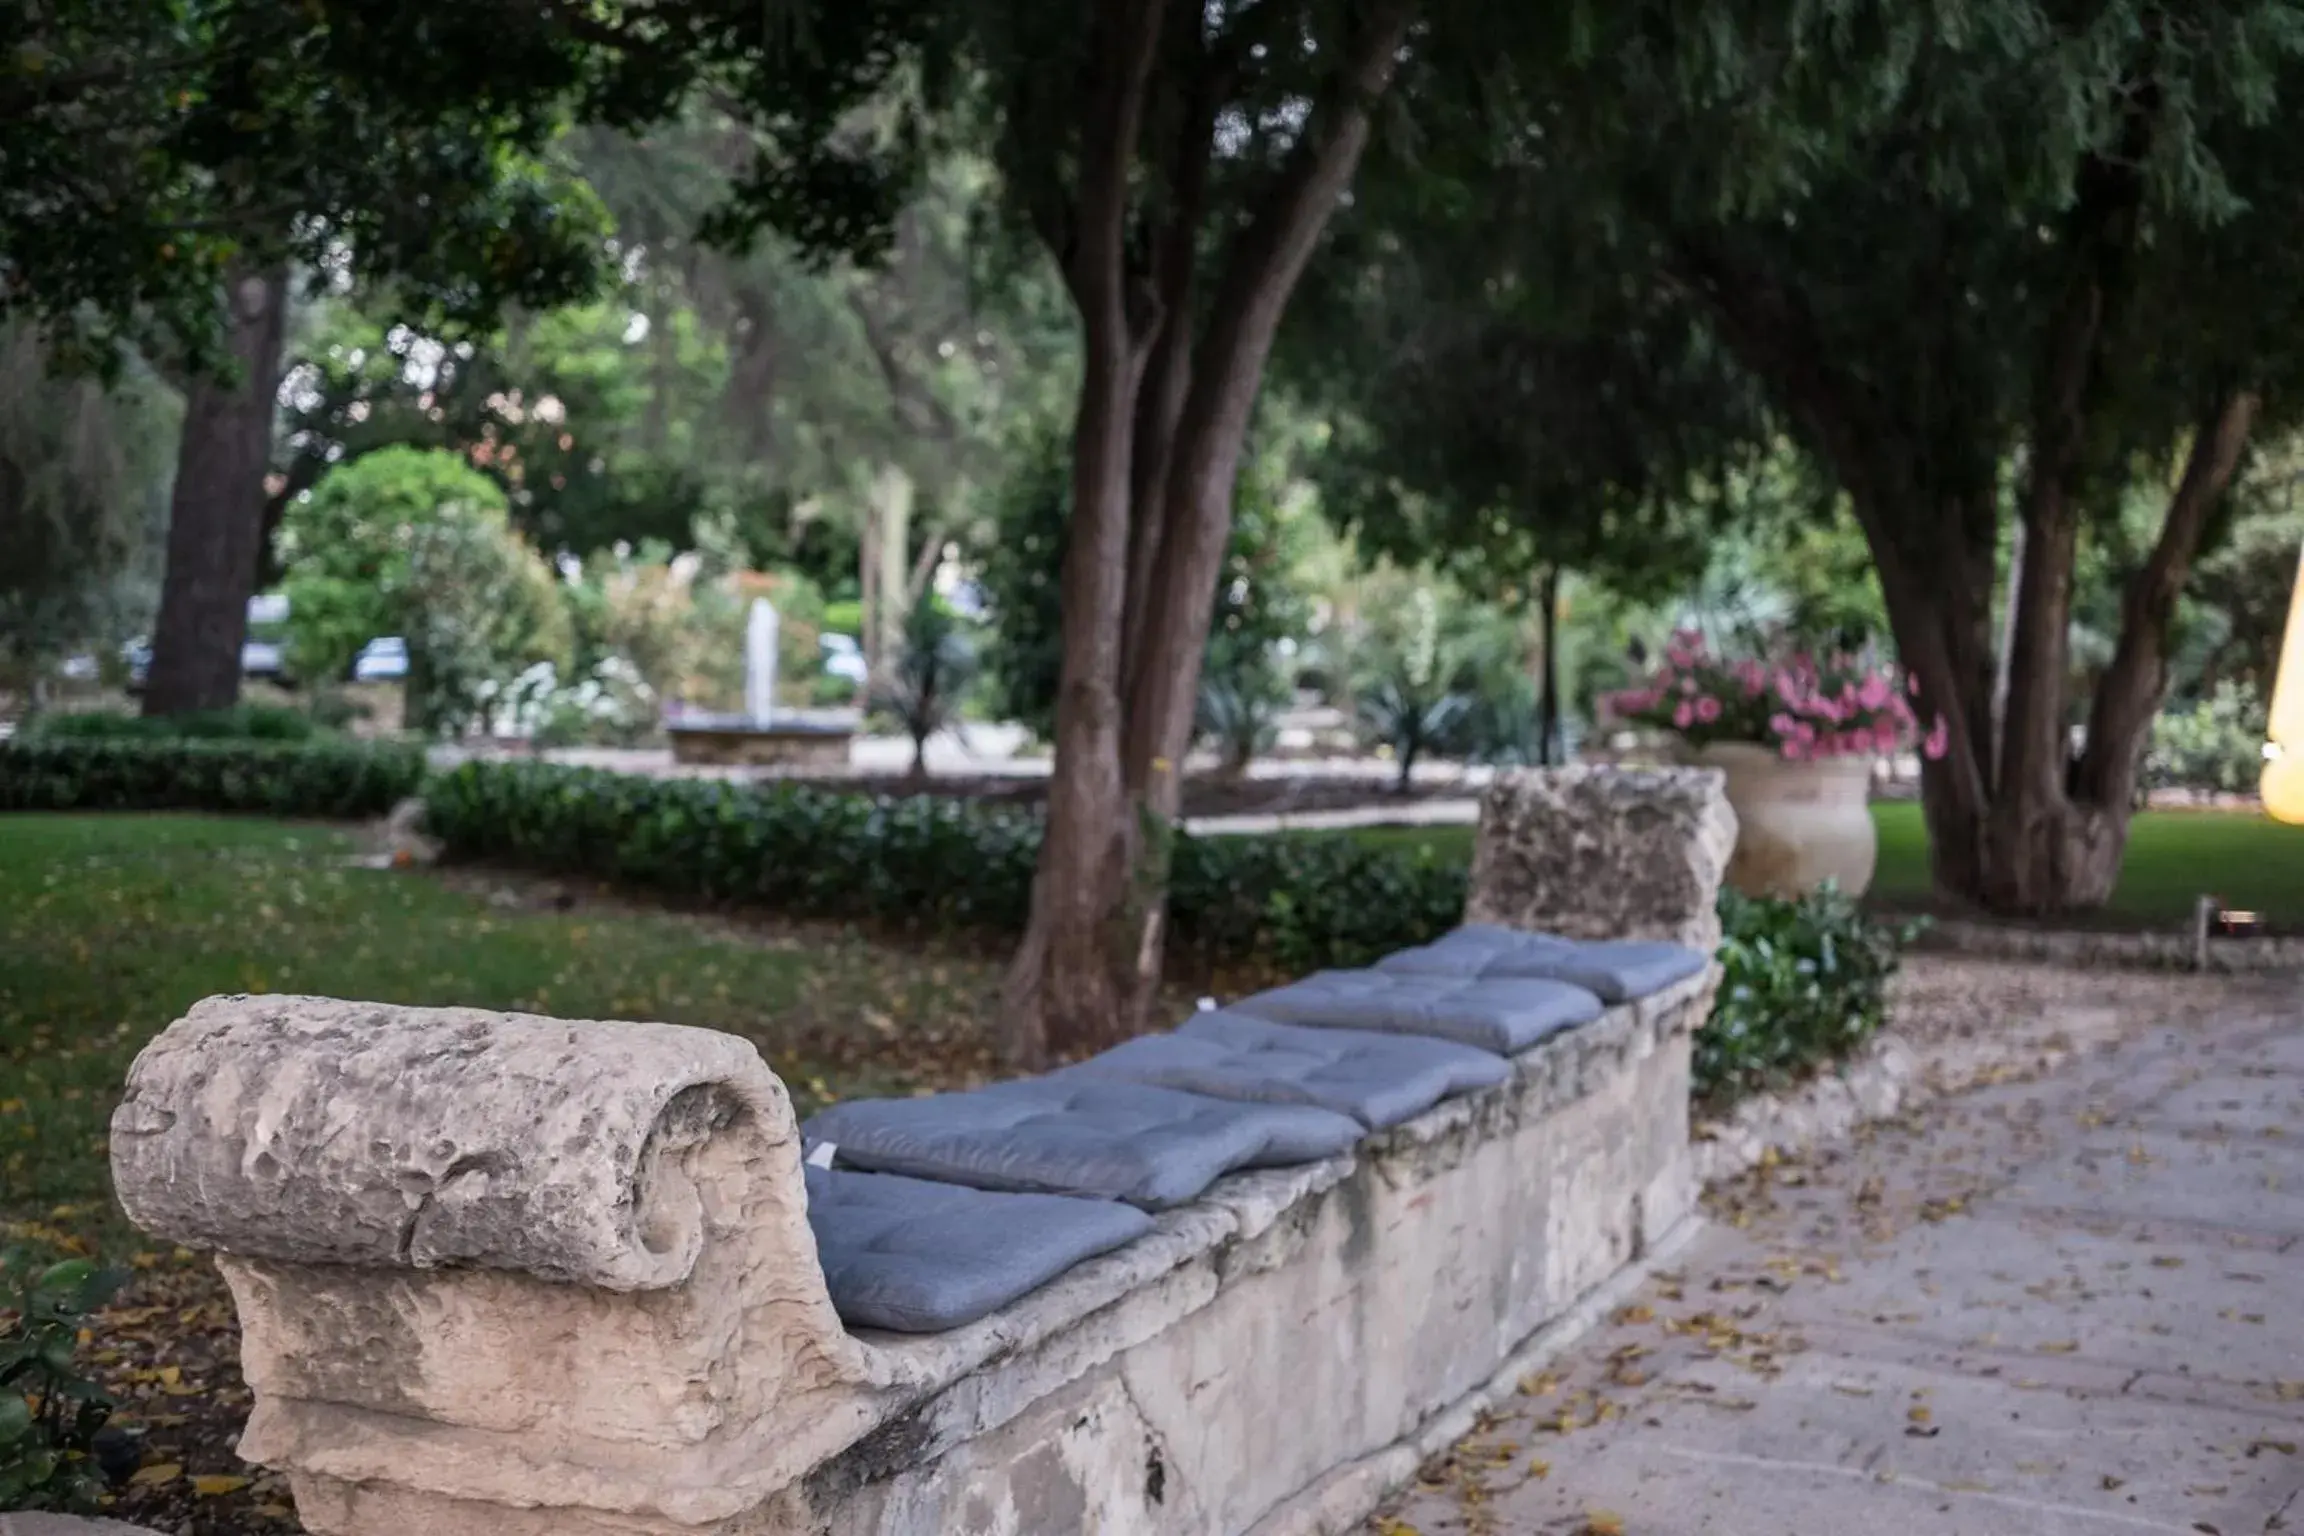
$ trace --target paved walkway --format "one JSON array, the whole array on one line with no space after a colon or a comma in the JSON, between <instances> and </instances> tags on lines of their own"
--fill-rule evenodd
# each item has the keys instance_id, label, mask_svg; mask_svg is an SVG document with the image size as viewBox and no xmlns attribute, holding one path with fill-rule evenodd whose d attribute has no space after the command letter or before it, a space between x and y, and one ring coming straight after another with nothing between
<instances>
[{"instance_id":1,"label":"paved walkway","mask_svg":"<svg viewBox=\"0 0 2304 1536\"><path fill-rule=\"evenodd\" d=\"M1715 1195L1714 1222L1642 1296L1545 1374L1523 1382L1516 1410L1467 1440L1369 1530L1562 1536L2240 1536L2304 1526L2304 992L2291 983L2218 1016L2181 1020L2039 1083L1990 1089L1869 1133L1839 1155L1767 1171Z\"/></svg>"}]
</instances>

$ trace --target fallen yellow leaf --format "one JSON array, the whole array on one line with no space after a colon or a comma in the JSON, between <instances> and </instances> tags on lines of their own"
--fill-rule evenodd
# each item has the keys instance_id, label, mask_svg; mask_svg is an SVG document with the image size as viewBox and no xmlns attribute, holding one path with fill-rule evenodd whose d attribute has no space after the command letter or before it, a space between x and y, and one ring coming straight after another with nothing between
<instances>
[{"instance_id":1,"label":"fallen yellow leaf","mask_svg":"<svg viewBox=\"0 0 2304 1536\"><path fill-rule=\"evenodd\" d=\"M1621 1516L1607 1511L1592 1511L1587 1514L1582 1536L1623 1536L1624 1524Z\"/></svg>"},{"instance_id":2,"label":"fallen yellow leaf","mask_svg":"<svg viewBox=\"0 0 2304 1536\"><path fill-rule=\"evenodd\" d=\"M182 1466L178 1463L159 1463L139 1468L130 1479L132 1484L140 1486L155 1486L172 1482L182 1474Z\"/></svg>"},{"instance_id":3,"label":"fallen yellow leaf","mask_svg":"<svg viewBox=\"0 0 2304 1536\"><path fill-rule=\"evenodd\" d=\"M197 1476L191 1479L192 1490L197 1497L216 1497L236 1492L248 1486L253 1479L243 1476L213 1474Z\"/></svg>"}]
</instances>

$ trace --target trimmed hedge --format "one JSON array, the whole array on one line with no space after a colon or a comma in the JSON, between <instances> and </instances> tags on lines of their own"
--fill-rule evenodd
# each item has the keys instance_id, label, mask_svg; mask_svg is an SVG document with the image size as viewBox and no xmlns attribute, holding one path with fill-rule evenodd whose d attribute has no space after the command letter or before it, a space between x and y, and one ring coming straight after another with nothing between
<instances>
[{"instance_id":1,"label":"trimmed hedge","mask_svg":"<svg viewBox=\"0 0 2304 1536\"><path fill-rule=\"evenodd\" d=\"M43 712L30 717L19 729L18 740L94 739L152 741L214 739L301 742L320 734L320 727L306 711L284 705L243 703L226 708L160 716L144 716L113 711Z\"/></svg>"},{"instance_id":2,"label":"trimmed hedge","mask_svg":"<svg viewBox=\"0 0 2304 1536\"><path fill-rule=\"evenodd\" d=\"M119 811L184 810L255 813L306 818L363 818L379 816L422 786L426 765L421 747L334 740L299 742L194 739L152 740L38 736L0 743L0 811Z\"/></svg>"},{"instance_id":3,"label":"trimmed hedge","mask_svg":"<svg viewBox=\"0 0 2304 1536\"><path fill-rule=\"evenodd\" d=\"M1025 925L1041 832L1038 813L930 795L890 799L796 785L758 787L703 780L659 780L537 763L468 763L434 780L427 790L427 828L455 857L496 859L711 898L752 902L813 915L866 919L925 929L984 928L1015 933ZM1373 848L1344 837L1177 838L1172 851L1170 911L1178 943L1215 959L1258 957L1295 969L1366 963L1391 950L1430 939L1457 923L1464 899L1466 871L1434 857Z\"/></svg>"},{"instance_id":4,"label":"trimmed hedge","mask_svg":"<svg viewBox=\"0 0 2304 1536\"><path fill-rule=\"evenodd\" d=\"M1918 924L1887 925L1865 915L1853 899L1830 885L1795 900L1755 900L1724 889L1718 902L1725 935L1718 955L1726 973L1711 1016L1694 1038L1693 1083L1698 1097L1724 1101L1794 1082L1860 1048L1886 1021L1886 989Z\"/></svg>"},{"instance_id":5,"label":"trimmed hedge","mask_svg":"<svg viewBox=\"0 0 2304 1536\"><path fill-rule=\"evenodd\" d=\"M0 743L0 810L197 810L321 818L373 818L422 788L428 829L454 857L491 859L688 895L934 931L972 929L1016 933L1025 924L1041 833L1039 813L944 796L878 797L791 784L762 787L693 779L656 779L535 762L469 763L427 781L420 747L326 739L300 743L40 737ZM1363 964L1444 933L1460 920L1468 876L1463 864L1336 835L1177 837L1172 847L1170 913L1177 945L1214 961L1258 959L1291 971ZM1794 1081L1860 1047L1884 1022L1887 986L1913 929L1876 922L1830 887L1796 901L1760 901L1722 892L1724 984L1710 1021L1695 1037L1694 1080L1698 1096L1720 1101Z\"/></svg>"}]
</instances>

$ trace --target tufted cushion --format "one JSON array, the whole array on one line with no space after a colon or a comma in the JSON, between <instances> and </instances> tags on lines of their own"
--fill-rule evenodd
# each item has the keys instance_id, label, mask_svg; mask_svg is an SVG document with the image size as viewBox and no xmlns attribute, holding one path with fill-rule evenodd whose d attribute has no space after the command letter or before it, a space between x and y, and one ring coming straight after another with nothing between
<instances>
[{"instance_id":1,"label":"tufted cushion","mask_svg":"<svg viewBox=\"0 0 2304 1536\"><path fill-rule=\"evenodd\" d=\"M1445 1097L1505 1081L1511 1069L1498 1055L1450 1041L1361 1030L1324 1030L1278 1023L1226 1010L1198 1014L1172 1034L1137 1038L1070 1069L1071 1074L1129 1081L1229 1100L1312 1105L1351 1116L1372 1129L1404 1121Z\"/></svg>"},{"instance_id":2,"label":"tufted cushion","mask_svg":"<svg viewBox=\"0 0 2304 1536\"><path fill-rule=\"evenodd\" d=\"M1153 1229L1150 1217L1124 1204L1032 1194L997 1194L951 1185L877 1174L832 1171L805 1168L809 1219L832 1300L847 1324L912 1333L941 1331L974 1321L1056 1278L1074 1265L1132 1241Z\"/></svg>"},{"instance_id":3,"label":"tufted cushion","mask_svg":"<svg viewBox=\"0 0 2304 1536\"><path fill-rule=\"evenodd\" d=\"M1560 1029L1588 1022L1602 1011L1600 999L1580 987L1549 979L1487 979L1476 976L1405 974L1377 970L1321 971L1302 981L1240 1000L1233 1011L1280 1022L1438 1037L1508 1056L1521 1052Z\"/></svg>"},{"instance_id":4,"label":"tufted cushion","mask_svg":"<svg viewBox=\"0 0 2304 1536\"><path fill-rule=\"evenodd\" d=\"M966 1092L907 1099L852 1101L823 1110L803 1127L809 1138L835 1143L837 1160L851 1166L997 1190L1033 1191L1117 1199L1156 1209L1192 1200L1217 1178L1234 1169L1302 1164L1344 1152L1363 1134L1358 1121L1310 1107L1233 1103L1162 1089L1061 1072Z\"/></svg>"},{"instance_id":5,"label":"tufted cushion","mask_svg":"<svg viewBox=\"0 0 2304 1536\"><path fill-rule=\"evenodd\" d=\"M1378 962L1377 970L1396 975L1429 975L1499 979L1540 978L1564 981L1591 991L1611 1004L1648 995L1703 968L1705 959L1698 951L1669 942L1644 940L1572 941L1551 934L1521 933L1491 925L1467 925L1428 945L1398 952Z\"/></svg>"}]
</instances>

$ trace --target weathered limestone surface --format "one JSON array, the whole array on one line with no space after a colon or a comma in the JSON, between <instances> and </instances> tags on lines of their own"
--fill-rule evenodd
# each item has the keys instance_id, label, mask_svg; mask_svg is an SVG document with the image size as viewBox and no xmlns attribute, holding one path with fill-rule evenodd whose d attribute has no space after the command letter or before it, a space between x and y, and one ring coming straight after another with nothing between
<instances>
[{"instance_id":1,"label":"weathered limestone surface","mask_svg":"<svg viewBox=\"0 0 2304 1536\"><path fill-rule=\"evenodd\" d=\"M704 1242L704 1213L684 1155L737 1122L775 1116L784 1091L749 1044L720 1032L666 1025L608 1025L468 1010L414 1010L317 998L232 996L204 1001L136 1060L113 1124L118 1189L131 1218L208 1249L280 1260L419 1268L468 1263L616 1290L662 1289L688 1278Z\"/></svg>"},{"instance_id":2,"label":"weathered limestone surface","mask_svg":"<svg viewBox=\"0 0 2304 1536\"><path fill-rule=\"evenodd\" d=\"M1687 1145L1687 1034L1713 984L1700 977L1527 1054L1514 1081L1489 1093L1453 1101L1363 1145L1353 1164L1243 1176L1218 1186L1212 1203L1231 1231L1134 1293L1115 1311L1016 1352L906 1412L793 1491L768 1529L835 1533L966 1532L1000 1536L1075 1530L1293 1533L1350 1529L1381 1489L1333 1505L1326 1489L1484 1385L1522 1342L1669 1236L1691 1213L1694 1191Z\"/></svg>"},{"instance_id":3,"label":"weathered limestone surface","mask_svg":"<svg viewBox=\"0 0 2304 1536\"><path fill-rule=\"evenodd\" d=\"M128 1211L159 1236L216 1248L242 1315L245 1371L258 1399L242 1454L286 1472L316 1536L910 1536L1197 1531L1281 1536L1343 1530L1494 1393L1497 1372L1595 1306L1618 1276L1692 1220L1688 1045L1718 980L1713 968L1516 1057L1508 1083L1453 1100L1323 1163L1226 1179L1142 1238L972 1325L926 1338L847 1331L834 1315L807 1222L797 1132L783 1088L746 1043L689 1029L279 998L210 1000L140 1057L114 1128L115 1178ZM1675 814L1632 841L1643 859L1678 825L1710 837L1717 782L1688 787ZM1686 908L1726 857L1681 860Z\"/></svg>"},{"instance_id":4,"label":"weathered limestone surface","mask_svg":"<svg viewBox=\"0 0 2304 1536\"><path fill-rule=\"evenodd\" d=\"M300 1490L320 1479L392 1485L403 1500L447 1493L488 1505L645 1511L676 1529L737 1514L856 1438L890 1380L833 1314L807 1223L796 1127L785 1091L748 1043L710 1031L275 997L209 999L140 1056L111 1134L115 1184L131 1217L174 1240L216 1249L242 1318L244 1368L258 1400L240 1449L250 1460L290 1469ZM328 1521L307 1517L315 1531L383 1529Z\"/></svg>"},{"instance_id":5,"label":"weathered limestone surface","mask_svg":"<svg viewBox=\"0 0 2304 1536\"><path fill-rule=\"evenodd\" d=\"M1736 841L1737 824L1718 769L1575 766L1499 777L1483 799L1465 920L1556 933L1579 939L1646 938L1677 942L1710 953L1721 939L1714 901Z\"/></svg>"}]
</instances>

